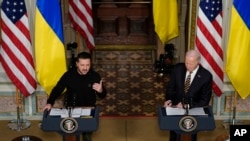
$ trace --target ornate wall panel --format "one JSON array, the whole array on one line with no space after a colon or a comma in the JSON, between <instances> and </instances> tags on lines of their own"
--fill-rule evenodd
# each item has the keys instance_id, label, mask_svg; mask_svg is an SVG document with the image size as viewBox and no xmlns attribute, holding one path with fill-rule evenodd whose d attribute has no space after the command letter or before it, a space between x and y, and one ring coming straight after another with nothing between
<instances>
[{"instance_id":1,"label":"ornate wall panel","mask_svg":"<svg viewBox=\"0 0 250 141\"><path fill-rule=\"evenodd\" d=\"M46 105L47 99L47 95L36 95L36 107L37 107L36 111L42 113L43 111L44 106Z\"/></svg>"},{"instance_id":2,"label":"ornate wall panel","mask_svg":"<svg viewBox=\"0 0 250 141\"><path fill-rule=\"evenodd\" d=\"M37 106L36 112L41 113L43 113L43 109L47 102L47 97L49 96L45 95L37 94L36 97L36 108ZM62 108L63 106L63 96L59 97L55 102L54 107L57 107Z\"/></svg>"},{"instance_id":3,"label":"ornate wall panel","mask_svg":"<svg viewBox=\"0 0 250 141\"><path fill-rule=\"evenodd\" d=\"M4 113L15 112L17 111L17 108L15 96L0 96L0 113ZM20 103L21 111L25 110L24 109L23 106L23 102Z\"/></svg>"},{"instance_id":4,"label":"ornate wall panel","mask_svg":"<svg viewBox=\"0 0 250 141\"><path fill-rule=\"evenodd\" d=\"M245 113L250 112L250 97L249 97L245 99L244 100L240 98L237 98L236 103L236 111L239 112ZM224 111L227 112L231 112L233 111L234 101L234 96L225 96L225 104L224 109L225 107Z\"/></svg>"}]
</instances>

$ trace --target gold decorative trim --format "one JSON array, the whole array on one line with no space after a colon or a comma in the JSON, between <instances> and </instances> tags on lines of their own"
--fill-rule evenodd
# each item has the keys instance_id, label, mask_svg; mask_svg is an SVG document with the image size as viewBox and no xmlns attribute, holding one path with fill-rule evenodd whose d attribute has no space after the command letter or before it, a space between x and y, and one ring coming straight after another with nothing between
<instances>
[{"instance_id":1,"label":"gold decorative trim","mask_svg":"<svg viewBox=\"0 0 250 141\"><path fill-rule=\"evenodd\" d=\"M190 0L189 3L189 9L188 24L188 49L192 49L194 48L195 40L196 24L197 8L198 1L196 0Z\"/></svg>"}]
</instances>

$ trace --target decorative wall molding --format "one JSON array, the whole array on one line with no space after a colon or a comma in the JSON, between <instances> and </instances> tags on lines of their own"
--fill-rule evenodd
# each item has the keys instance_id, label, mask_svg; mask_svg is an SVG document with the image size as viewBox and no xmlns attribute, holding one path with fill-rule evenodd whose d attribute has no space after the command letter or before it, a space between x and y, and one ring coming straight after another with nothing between
<instances>
[{"instance_id":1,"label":"decorative wall molding","mask_svg":"<svg viewBox=\"0 0 250 141\"><path fill-rule=\"evenodd\" d=\"M0 113L6 114L11 113L15 113L17 110L17 104L16 100L17 101L15 96L14 95L11 95L7 96L0 96ZM20 112L21 112L25 111L24 102L24 100L21 100L20 104L19 102L20 106Z\"/></svg>"}]
</instances>

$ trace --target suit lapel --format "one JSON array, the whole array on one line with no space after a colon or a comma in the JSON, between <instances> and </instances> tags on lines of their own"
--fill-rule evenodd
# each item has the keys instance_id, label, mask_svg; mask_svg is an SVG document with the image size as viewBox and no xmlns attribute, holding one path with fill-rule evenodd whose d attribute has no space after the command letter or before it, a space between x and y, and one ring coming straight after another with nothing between
<instances>
[{"instance_id":1,"label":"suit lapel","mask_svg":"<svg viewBox=\"0 0 250 141\"><path fill-rule=\"evenodd\" d=\"M189 92L193 90L194 88L195 90L195 86L199 83L199 79L200 80L202 76L201 73L201 68L202 70L201 66L200 66L195 76L194 77L194 78L190 86L189 91Z\"/></svg>"}]
</instances>

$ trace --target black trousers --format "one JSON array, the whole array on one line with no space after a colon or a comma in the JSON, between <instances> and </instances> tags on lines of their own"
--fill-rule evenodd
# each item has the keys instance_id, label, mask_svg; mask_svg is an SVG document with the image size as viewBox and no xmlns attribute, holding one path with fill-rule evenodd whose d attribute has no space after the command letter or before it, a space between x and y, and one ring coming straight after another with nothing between
<instances>
[{"instance_id":1,"label":"black trousers","mask_svg":"<svg viewBox=\"0 0 250 141\"><path fill-rule=\"evenodd\" d=\"M170 131L170 134L169 141L181 141L181 139L180 135L174 132L175 131ZM191 141L197 141L197 134L193 134L192 136L191 134Z\"/></svg>"}]
</instances>

